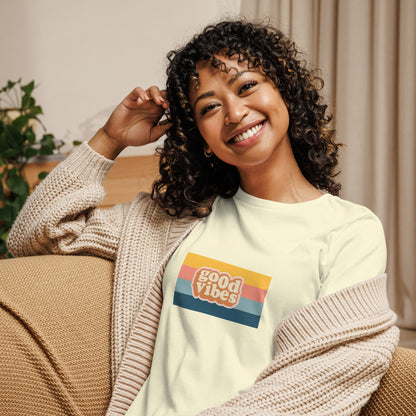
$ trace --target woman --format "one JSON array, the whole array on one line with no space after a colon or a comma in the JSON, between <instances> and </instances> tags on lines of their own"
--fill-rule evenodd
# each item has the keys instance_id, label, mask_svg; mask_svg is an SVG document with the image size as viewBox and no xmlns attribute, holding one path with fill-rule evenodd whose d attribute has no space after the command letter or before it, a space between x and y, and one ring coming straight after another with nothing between
<instances>
[{"instance_id":1,"label":"woman","mask_svg":"<svg viewBox=\"0 0 416 416\"><path fill-rule=\"evenodd\" d=\"M296 47L278 31L268 27L236 21L209 26L183 48L171 53L166 92L155 87L134 89L115 110L103 128L87 143L60 165L35 191L17 219L9 239L9 248L16 256L48 252L64 254L94 254L116 261L113 298L112 375L114 386L108 415L192 415L325 414L355 415L370 397L388 366L398 339L394 313L389 310L385 294L385 242L380 220L368 209L336 197L340 187L334 180L338 147L318 91L321 84L297 57ZM105 211L95 208L103 196L102 181L117 155L127 146L139 146L156 140L166 132L167 137L160 152L160 179L154 184L152 195L139 194L134 201ZM165 113L167 121L159 122Z\"/></svg>"}]
</instances>

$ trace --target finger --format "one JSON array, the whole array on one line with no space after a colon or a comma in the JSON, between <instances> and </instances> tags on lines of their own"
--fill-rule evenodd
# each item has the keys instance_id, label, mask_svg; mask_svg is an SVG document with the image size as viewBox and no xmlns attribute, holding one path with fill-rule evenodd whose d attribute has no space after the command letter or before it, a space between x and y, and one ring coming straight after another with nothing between
<instances>
[{"instance_id":1,"label":"finger","mask_svg":"<svg viewBox=\"0 0 416 416\"><path fill-rule=\"evenodd\" d=\"M136 87L132 92L131 94L131 98L135 101L141 102L145 102L150 100L150 98L147 92L140 87Z\"/></svg>"},{"instance_id":2,"label":"finger","mask_svg":"<svg viewBox=\"0 0 416 416\"><path fill-rule=\"evenodd\" d=\"M173 123L169 122L161 124L160 123L156 125L151 129L149 143L153 142L157 140L161 137L172 127Z\"/></svg>"},{"instance_id":3,"label":"finger","mask_svg":"<svg viewBox=\"0 0 416 416\"><path fill-rule=\"evenodd\" d=\"M164 109L168 109L169 107L169 103L167 100L167 95L166 90L161 90L156 86L151 86L147 91L151 97L151 98L156 104L161 105Z\"/></svg>"},{"instance_id":4,"label":"finger","mask_svg":"<svg viewBox=\"0 0 416 416\"><path fill-rule=\"evenodd\" d=\"M159 91L161 92L161 96L162 96L164 101L163 105L164 109L168 109L170 106L170 104L167 98L167 92L168 91L164 90Z\"/></svg>"},{"instance_id":5,"label":"finger","mask_svg":"<svg viewBox=\"0 0 416 416\"><path fill-rule=\"evenodd\" d=\"M139 87L135 87L129 94L127 97L128 98L132 100L132 101L136 101L140 96L143 92L144 91L143 88Z\"/></svg>"},{"instance_id":6,"label":"finger","mask_svg":"<svg viewBox=\"0 0 416 416\"><path fill-rule=\"evenodd\" d=\"M141 103L149 101L150 99L145 91L140 87L136 87L133 91L132 90L126 98L126 105L128 106L132 105L129 103L134 103L141 104Z\"/></svg>"},{"instance_id":7,"label":"finger","mask_svg":"<svg viewBox=\"0 0 416 416\"><path fill-rule=\"evenodd\" d=\"M166 102L166 101L159 87L155 86L151 86L147 91L153 101L157 104L163 106Z\"/></svg>"},{"instance_id":8,"label":"finger","mask_svg":"<svg viewBox=\"0 0 416 416\"><path fill-rule=\"evenodd\" d=\"M143 90L141 90L138 95L138 99L136 100L140 103L143 102L147 102L151 100L151 98L147 92Z\"/></svg>"}]
</instances>

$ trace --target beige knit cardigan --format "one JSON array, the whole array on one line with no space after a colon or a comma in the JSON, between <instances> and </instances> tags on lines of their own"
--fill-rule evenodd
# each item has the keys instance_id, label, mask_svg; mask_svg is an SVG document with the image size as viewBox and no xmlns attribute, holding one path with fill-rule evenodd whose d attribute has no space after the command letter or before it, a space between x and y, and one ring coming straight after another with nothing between
<instances>
[{"instance_id":1,"label":"beige knit cardigan","mask_svg":"<svg viewBox=\"0 0 416 416\"><path fill-rule=\"evenodd\" d=\"M105 210L95 208L105 198L102 183L113 163L93 151L84 143L80 148L59 165L35 191L28 200L15 223L9 237L9 248L15 256L52 253L59 254L84 254L101 256L115 261L112 321L112 370L113 392L107 415L124 415L149 374L162 303L162 277L167 262L173 252L198 222L195 218L176 219L168 216L144 193L138 194L134 201ZM382 275L318 300L282 320L274 333L275 357L259 376L251 389L217 408L207 409L202 415L357 415L379 383L388 368L398 341L398 330L394 325L396 316L389 308L386 292L386 276Z\"/></svg>"}]
</instances>

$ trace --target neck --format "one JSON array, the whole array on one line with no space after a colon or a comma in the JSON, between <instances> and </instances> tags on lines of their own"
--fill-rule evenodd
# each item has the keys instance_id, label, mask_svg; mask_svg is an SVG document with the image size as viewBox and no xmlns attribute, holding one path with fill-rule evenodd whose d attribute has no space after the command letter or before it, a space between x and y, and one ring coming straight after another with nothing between
<instances>
[{"instance_id":1,"label":"neck","mask_svg":"<svg viewBox=\"0 0 416 416\"><path fill-rule=\"evenodd\" d=\"M279 160L271 160L264 164L246 167L239 169L240 177L240 186L245 192L257 197L278 202L289 203L295 203L308 201L319 197L323 194L305 179L294 157L290 144L286 148L284 152L279 154Z\"/></svg>"}]
</instances>

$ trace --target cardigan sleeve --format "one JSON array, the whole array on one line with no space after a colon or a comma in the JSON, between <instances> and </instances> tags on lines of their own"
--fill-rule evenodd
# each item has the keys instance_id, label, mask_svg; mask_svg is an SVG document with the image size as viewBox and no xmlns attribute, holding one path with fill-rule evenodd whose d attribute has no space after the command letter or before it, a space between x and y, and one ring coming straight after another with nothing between
<instances>
[{"instance_id":1,"label":"cardigan sleeve","mask_svg":"<svg viewBox=\"0 0 416 416\"><path fill-rule=\"evenodd\" d=\"M249 390L218 407L205 410L199 416L263 415L332 416L340 415L347 416L357 415L375 390L390 365L393 353L398 343L398 330L394 325L396 315L389 309L385 289L385 274L345 289L320 299L284 319L276 329L274 340L276 353L273 361L260 375Z\"/></svg>"},{"instance_id":2,"label":"cardigan sleeve","mask_svg":"<svg viewBox=\"0 0 416 416\"><path fill-rule=\"evenodd\" d=\"M105 193L102 183L114 163L95 152L85 142L77 150L57 166L29 197L12 227L8 239L8 248L15 257L41 254L82 254L95 255L110 259L114 259L119 242L123 222L128 209L128 204L120 204L110 209L97 209L97 205L104 199Z\"/></svg>"}]
</instances>

